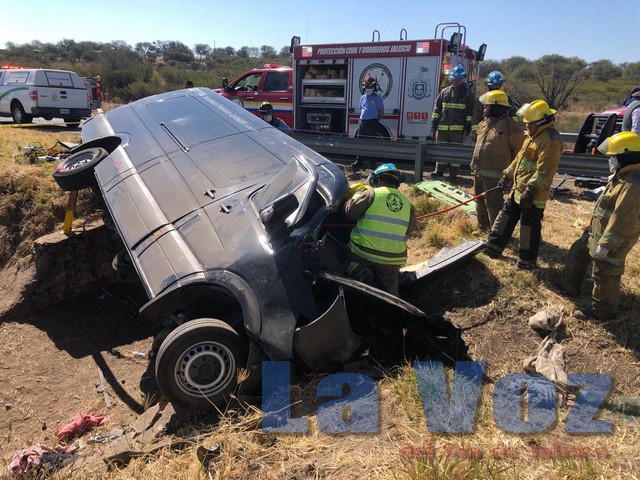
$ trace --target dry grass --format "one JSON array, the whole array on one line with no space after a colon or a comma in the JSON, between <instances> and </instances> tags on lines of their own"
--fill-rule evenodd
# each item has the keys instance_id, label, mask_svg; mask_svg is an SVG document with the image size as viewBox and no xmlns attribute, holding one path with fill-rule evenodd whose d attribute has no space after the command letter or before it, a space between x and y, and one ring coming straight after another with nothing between
<instances>
[{"instance_id":1,"label":"dry grass","mask_svg":"<svg viewBox=\"0 0 640 480\"><path fill-rule=\"evenodd\" d=\"M574 198L551 200L545 213L539 270L533 273L516 271L512 268L516 250L507 248L505 260L494 260L481 255L459 268L455 273L430 282L414 302L426 311L443 313L462 327L473 359L484 361L489 379L483 387L474 433L466 435L445 435L429 433L412 368L406 365L378 382L380 427L378 433L331 435L318 430L315 395L318 377L307 379L292 387L293 417L305 416L310 422L307 434L270 434L259 430L260 411L252 407L227 413L215 424L191 425L199 434L194 446L180 453L165 452L154 462L135 460L125 469L99 477L117 480L135 479L346 479L359 478L392 480L447 479L609 479L638 478L639 465L640 427L637 417L617 415L610 407L600 415L615 422L612 435L566 435L563 421L570 407L561 409L555 427L537 435L522 436L503 433L494 423L492 407L493 381L507 374L522 372L522 361L535 350L541 338L526 325L528 317L544 307L564 308L565 313L588 303L589 293L587 287L575 303L559 295L553 287L570 243L579 236L579 227L588 224L592 203ZM637 248L631 252L623 282L623 308L617 320L601 324L570 318L561 340L568 362L568 373L613 373L615 386L608 399L610 405L623 402L623 397L640 395L639 373L640 332L637 317L640 295L640 261ZM27 248L28 240L61 221L65 197L50 179L51 164L28 165L16 155L18 148L31 142L31 131L5 128L0 139L1 179L0 215L2 228L16 227L11 237L18 250ZM442 248L472 237L476 221L458 210L421 222L420 234L410 241L410 263L425 260ZM534 444L546 448L582 448L591 458L542 458L531 453ZM198 445L210 446L221 444L221 455L206 472L196 458L195 450ZM405 191L411 198L420 214L436 211L443 205L406 187ZM39 133L40 143L53 144L63 134ZM48 222L43 221L47 207L54 212ZM68 478L87 478L79 471ZM607 456L593 458L605 450Z\"/></svg>"},{"instance_id":2,"label":"dry grass","mask_svg":"<svg viewBox=\"0 0 640 480\"><path fill-rule=\"evenodd\" d=\"M55 229L57 224L63 220L67 202L67 195L56 185L51 176L55 163L42 160L32 164L21 151L22 146L39 145L46 149L50 148L59 140L65 142L80 143L80 135L61 129L57 131L44 131L37 127L19 128L2 124L0 130L0 267L30 254L33 240ZM85 191L79 196L78 213L82 215L90 211L92 203L89 193Z\"/></svg>"}]
</instances>

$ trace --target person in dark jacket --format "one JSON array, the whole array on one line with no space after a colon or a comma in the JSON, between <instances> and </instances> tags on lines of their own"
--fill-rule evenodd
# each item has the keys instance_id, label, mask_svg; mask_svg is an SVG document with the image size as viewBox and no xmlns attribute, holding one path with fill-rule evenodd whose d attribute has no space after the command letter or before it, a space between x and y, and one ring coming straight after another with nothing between
<instances>
[{"instance_id":1,"label":"person in dark jacket","mask_svg":"<svg viewBox=\"0 0 640 480\"><path fill-rule=\"evenodd\" d=\"M469 135L472 130L472 115L476 98L466 82L466 72L462 66L458 65L452 69L450 76L451 85L441 90L436 99L432 116L432 136L439 142L463 143L464 137ZM434 171L430 173L431 177L442 177L447 164L438 162ZM450 178L452 182L456 180L460 164L449 164Z\"/></svg>"}]
</instances>

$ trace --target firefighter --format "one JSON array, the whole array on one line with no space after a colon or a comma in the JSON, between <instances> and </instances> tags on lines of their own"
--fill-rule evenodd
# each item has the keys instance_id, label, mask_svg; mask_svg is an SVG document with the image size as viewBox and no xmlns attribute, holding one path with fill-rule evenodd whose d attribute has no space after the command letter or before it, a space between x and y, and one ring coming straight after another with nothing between
<instances>
[{"instance_id":1,"label":"firefighter","mask_svg":"<svg viewBox=\"0 0 640 480\"><path fill-rule=\"evenodd\" d=\"M406 264L407 256L407 235L416 229L416 215L410 200L397 189L404 179L394 164L388 163L376 168L369 181L372 188L359 189L345 204L345 213L348 218L357 222L350 235L349 247L352 253L347 272L352 278L381 288L394 295L398 296L398 278L400 267Z\"/></svg>"},{"instance_id":2,"label":"firefighter","mask_svg":"<svg viewBox=\"0 0 640 480\"><path fill-rule=\"evenodd\" d=\"M439 142L462 143L464 138L472 132L472 115L475 102L475 97L466 82L466 72L461 64L452 69L450 76L451 85L441 90L436 99L432 117L432 128L435 133L431 135ZM446 164L436 162L436 168L430 175L434 177L443 177ZM449 168L451 181L456 181L460 164L451 164Z\"/></svg>"},{"instance_id":3,"label":"firefighter","mask_svg":"<svg viewBox=\"0 0 640 480\"><path fill-rule=\"evenodd\" d=\"M261 117L264 121L277 128L284 133L291 136L292 131L290 127L282 120L278 118L273 115L273 107L271 103L265 100L260 106L259 110Z\"/></svg>"},{"instance_id":4,"label":"firefighter","mask_svg":"<svg viewBox=\"0 0 640 480\"><path fill-rule=\"evenodd\" d=\"M496 187L503 174L503 170L509 165L519 151L524 141L524 135L522 129L508 114L511 107L506 93L501 90L493 90L483 96L483 120L477 125L478 140L475 145L470 167L474 177L475 196ZM503 190L494 190L476 200L476 211L479 231L488 233L503 205Z\"/></svg>"},{"instance_id":5,"label":"firefighter","mask_svg":"<svg viewBox=\"0 0 640 480\"><path fill-rule=\"evenodd\" d=\"M621 277L624 272L625 258L637 241L640 234L640 136L634 132L620 132L604 141L598 148L601 153L612 156L609 161L612 174L606 187L596 203L589 227L570 247L567 261L561 275L560 288L571 296L577 296L586 274L589 263L593 261L592 277L593 285L591 305L581 316L603 320L609 320L617 315Z\"/></svg>"},{"instance_id":6,"label":"firefighter","mask_svg":"<svg viewBox=\"0 0 640 480\"><path fill-rule=\"evenodd\" d=\"M486 77L485 82L488 92L480 96L475 102L472 121L472 125L477 125L482 119L484 106L483 97L489 92L497 90L501 90L505 81L503 74L499 71L492 71ZM514 121L518 122L517 111L510 96L507 94L508 101L510 108L508 113L510 117L512 117ZM477 137L476 131L472 131L471 138L475 144Z\"/></svg>"},{"instance_id":7,"label":"firefighter","mask_svg":"<svg viewBox=\"0 0 640 480\"><path fill-rule=\"evenodd\" d=\"M373 137L378 137L379 122L382 118L384 113L384 103L382 97L377 94L378 86L377 79L371 75L366 75L363 80L362 88L364 92L360 98L359 105L361 110L360 117L360 122L358 136ZM355 170L363 168L363 159L359 157L350 166Z\"/></svg>"},{"instance_id":8,"label":"firefighter","mask_svg":"<svg viewBox=\"0 0 640 480\"><path fill-rule=\"evenodd\" d=\"M518 112L522 114L526 130L525 140L522 147L514 159L504 172L504 176L498 184L502 185L509 180L513 181L514 185L510 196L493 225L486 246L485 253L495 258L499 258L510 239L516 225L520 222L520 243L516 268L522 270L533 270L536 265L541 239L541 225L546 202L549 197L552 182L561 158L563 143L559 133L554 127L556 110L551 109L544 100L536 100L529 104L525 104Z\"/></svg>"}]
</instances>

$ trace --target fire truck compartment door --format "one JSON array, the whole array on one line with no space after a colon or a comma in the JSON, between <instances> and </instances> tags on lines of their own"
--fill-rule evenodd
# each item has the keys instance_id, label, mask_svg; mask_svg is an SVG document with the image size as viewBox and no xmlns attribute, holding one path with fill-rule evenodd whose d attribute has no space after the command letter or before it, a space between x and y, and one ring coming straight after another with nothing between
<instances>
[{"instance_id":1,"label":"fire truck compartment door","mask_svg":"<svg viewBox=\"0 0 640 480\"><path fill-rule=\"evenodd\" d=\"M361 85L364 78L367 74L373 75L377 80L379 87L377 93L383 98L384 104L385 115L391 114L394 109L399 109L400 99L401 83L402 57L389 57L387 58L355 58L353 64L352 87L353 94L350 105L354 112L360 112L359 102L362 95Z\"/></svg>"},{"instance_id":2,"label":"fire truck compartment door","mask_svg":"<svg viewBox=\"0 0 640 480\"><path fill-rule=\"evenodd\" d=\"M431 130L431 117L438 90L437 76L439 67L438 63L440 57L434 56L419 56L406 58L405 85L403 92L403 111L401 117L401 133L408 138L414 138L425 139Z\"/></svg>"}]
</instances>

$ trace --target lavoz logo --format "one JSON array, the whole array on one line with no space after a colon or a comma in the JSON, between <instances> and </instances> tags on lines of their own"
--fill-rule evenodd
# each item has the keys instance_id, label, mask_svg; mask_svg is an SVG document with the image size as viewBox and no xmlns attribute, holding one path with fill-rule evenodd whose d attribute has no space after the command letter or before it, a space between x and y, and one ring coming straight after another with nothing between
<instances>
[{"instance_id":1,"label":"lavoz logo","mask_svg":"<svg viewBox=\"0 0 640 480\"><path fill-rule=\"evenodd\" d=\"M415 362L414 367L428 430L435 433L469 433L473 431L484 369L483 362L467 361L456 363L449 396L444 367L441 362ZM493 396L493 414L496 425L505 432L520 434L539 433L551 427L557 422L556 391L553 383L541 375L524 373L507 375L495 382ZM370 433L378 431L379 421L378 394L376 381L365 375L352 373L336 373L323 378L317 385L317 396L328 400L318 406L317 422L320 429L328 433ZM308 420L304 418L291 418L290 365L286 362L263 362L263 430L271 432L288 432L305 433L308 428ZM568 374L568 385L580 392L564 422L566 432L571 434L610 433L613 425L610 421L593 419L611 387L611 374ZM522 393L526 386L526 402L523 402ZM345 396L342 389L348 386L349 393Z\"/></svg>"}]
</instances>

